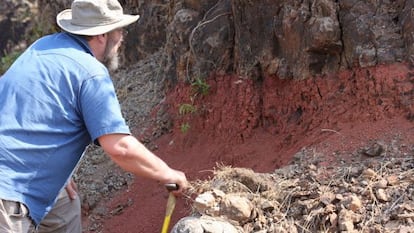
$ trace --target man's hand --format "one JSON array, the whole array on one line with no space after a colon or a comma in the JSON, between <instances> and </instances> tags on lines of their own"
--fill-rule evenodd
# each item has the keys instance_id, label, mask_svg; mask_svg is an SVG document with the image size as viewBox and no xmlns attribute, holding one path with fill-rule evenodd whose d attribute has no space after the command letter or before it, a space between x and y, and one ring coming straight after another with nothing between
<instances>
[{"instance_id":1,"label":"man's hand","mask_svg":"<svg viewBox=\"0 0 414 233\"><path fill-rule=\"evenodd\" d=\"M68 195L71 200L73 200L77 198L77 193L78 191L76 183L72 180L74 179L70 179L70 180L65 188Z\"/></svg>"},{"instance_id":2,"label":"man's hand","mask_svg":"<svg viewBox=\"0 0 414 233\"><path fill-rule=\"evenodd\" d=\"M175 194L174 195L178 196L182 194L188 187L188 182L184 173L178 170L172 169L169 170L171 171L168 176L170 179L163 185L170 184L174 184L176 185L175 188L170 187L169 191L170 191Z\"/></svg>"}]
</instances>

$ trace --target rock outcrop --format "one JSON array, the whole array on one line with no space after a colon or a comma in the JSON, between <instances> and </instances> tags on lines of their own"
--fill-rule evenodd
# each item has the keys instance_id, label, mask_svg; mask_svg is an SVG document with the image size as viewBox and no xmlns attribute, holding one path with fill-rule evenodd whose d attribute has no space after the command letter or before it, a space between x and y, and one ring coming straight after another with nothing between
<instances>
[{"instance_id":1,"label":"rock outcrop","mask_svg":"<svg viewBox=\"0 0 414 233\"><path fill-rule=\"evenodd\" d=\"M346 0L342 1L322 0L293 1L287 0L268 0L257 3L250 1L219 0L214 2L188 0L172 1L121 1L127 13L141 14L140 21L129 28L130 32L126 39L125 52L125 65L135 64L138 59L143 59L158 51L163 51L161 73L173 80L193 80L197 77L207 78L212 71L236 74L254 79L260 79L267 76L276 76L283 79L289 78L300 79L337 72L342 69L373 66L383 64L411 61L414 50L414 21L411 10L414 6L412 1L364 1ZM65 8L70 7L71 0L52 1L48 0L16 1L8 0L2 6L2 17L0 21L3 29L0 52L4 55L24 38L29 32L47 33L55 29L55 14ZM38 17L35 25L31 21L32 17L21 18L22 14ZM31 26L31 31L27 32L26 26ZM17 7L20 11L13 11Z\"/></svg>"}]
</instances>

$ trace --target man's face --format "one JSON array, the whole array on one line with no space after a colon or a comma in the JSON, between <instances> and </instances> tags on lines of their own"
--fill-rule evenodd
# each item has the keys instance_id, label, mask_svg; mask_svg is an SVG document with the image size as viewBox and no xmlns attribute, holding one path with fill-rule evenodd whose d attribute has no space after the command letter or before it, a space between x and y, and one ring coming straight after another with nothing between
<instances>
[{"instance_id":1,"label":"man's face","mask_svg":"<svg viewBox=\"0 0 414 233\"><path fill-rule=\"evenodd\" d=\"M107 37L108 36L104 54L104 58L103 63L110 71L115 71L119 66L119 54L118 50L122 43L123 39L123 29L116 29L112 31L107 33Z\"/></svg>"}]
</instances>

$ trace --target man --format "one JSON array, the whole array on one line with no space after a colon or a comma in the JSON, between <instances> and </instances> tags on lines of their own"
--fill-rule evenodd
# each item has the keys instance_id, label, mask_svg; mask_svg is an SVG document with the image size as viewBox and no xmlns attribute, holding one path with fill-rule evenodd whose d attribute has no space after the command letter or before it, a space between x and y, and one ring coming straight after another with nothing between
<instances>
[{"instance_id":1,"label":"man","mask_svg":"<svg viewBox=\"0 0 414 233\"><path fill-rule=\"evenodd\" d=\"M106 64L112 69L116 67L117 53L123 39L122 28L138 20L139 16L123 14L122 8L117 0L74 0L70 9L60 12L57 17L57 22L64 32L46 36L35 42L18 58L0 80L0 232L81 232L79 200L71 201L75 193L70 178L85 149L90 142L100 145L113 161L126 170L136 175L156 180L162 183L177 183L179 188L174 194L180 194L188 185L185 173L173 169L151 152L132 135L123 118L111 79Z\"/></svg>"}]
</instances>

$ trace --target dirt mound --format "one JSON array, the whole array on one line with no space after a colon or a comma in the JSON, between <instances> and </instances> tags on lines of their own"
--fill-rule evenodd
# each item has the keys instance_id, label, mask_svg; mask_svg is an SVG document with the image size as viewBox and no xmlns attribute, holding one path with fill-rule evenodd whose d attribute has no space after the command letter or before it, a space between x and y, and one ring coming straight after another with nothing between
<instances>
[{"instance_id":1,"label":"dirt mound","mask_svg":"<svg viewBox=\"0 0 414 233\"><path fill-rule=\"evenodd\" d=\"M312 149L304 149L295 155L295 160L289 165L277 170L273 173L262 174L256 173L249 169L241 168L220 167L214 172L214 176L211 180L194 183L194 189L199 197L209 192L214 192L213 198L206 202L196 201L193 215L202 219L205 215L226 220L238 227L239 232L352 232L410 232L414 226L414 188L413 184L414 164L414 149L394 141L394 144L386 145L376 142L360 150L357 156L352 156L351 160L338 164L326 166L320 166L323 158ZM236 208L239 204L234 204L231 212L226 211L224 203L228 196L245 197L250 204L248 220L235 221L237 215L241 208ZM178 230L173 232L186 232Z\"/></svg>"}]
</instances>

